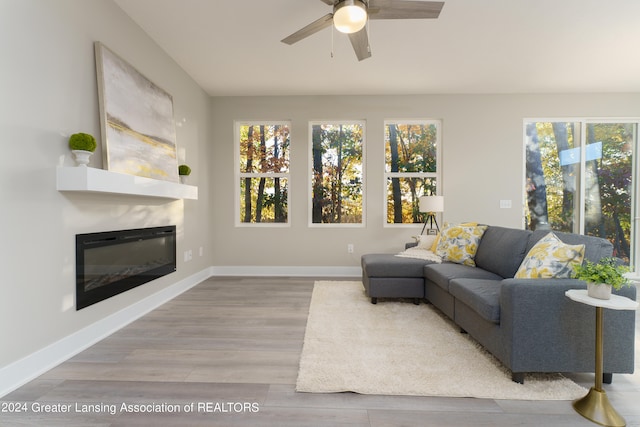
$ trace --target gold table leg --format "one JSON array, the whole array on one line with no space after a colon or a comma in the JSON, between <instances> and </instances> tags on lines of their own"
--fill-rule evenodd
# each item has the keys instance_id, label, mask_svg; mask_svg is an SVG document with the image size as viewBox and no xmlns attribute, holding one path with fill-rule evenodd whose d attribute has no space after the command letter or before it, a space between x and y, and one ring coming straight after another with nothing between
<instances>
[{"instance_id":1,"label":"gold table leg","mask_svg":"<svg viewBox=\"0 0 640 427\"><path fill-rule=\"evenodd\" d=\"M576 411L584 417L600 425L614 427L622 427L626 426L626 422L622 416L616 411L610 403L606 394L602 387L603 373L603 341L602 337L603 329L603 307L596 307L596 340L595 357L596 361L595 370L595 384L583 398L574 401L573 406Z\"/></svg>"}]
</instances>

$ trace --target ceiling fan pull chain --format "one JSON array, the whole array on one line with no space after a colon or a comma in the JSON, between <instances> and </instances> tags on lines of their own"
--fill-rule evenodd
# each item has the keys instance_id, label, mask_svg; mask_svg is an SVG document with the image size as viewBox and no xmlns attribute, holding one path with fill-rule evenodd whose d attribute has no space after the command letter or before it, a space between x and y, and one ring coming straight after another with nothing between
<instances>
[{"instance_id":1,"label":"ceiling fan pull chain","mask_svg":"<svg viewBox=\"0 0 640 427\"><path fill-rule=\"evenodd\" d=\"M367 34L368 32L367 43L367 49L368 53L371 53L371 49L369 40L370 40L371 37L370 22L369 14L367 14L366 28Z\"/></svg>"},{"instance_id":2,"label":"ceiling fan pull chain","mask_svg":"<svg viewBox=\"0 0 640 427\"><path fill-rule=\"evenodd\" d=\"M331 53L330 55L332 59L334 56L334 29L332 25L331 36Z\"/></svg>"}]
</instances>

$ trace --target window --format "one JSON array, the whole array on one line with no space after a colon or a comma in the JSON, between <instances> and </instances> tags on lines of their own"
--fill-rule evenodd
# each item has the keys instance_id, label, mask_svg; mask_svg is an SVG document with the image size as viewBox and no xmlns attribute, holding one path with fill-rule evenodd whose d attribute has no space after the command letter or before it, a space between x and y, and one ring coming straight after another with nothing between
<instances>
[{"instance_id":1,"label":"window","mask_svg":"<svg viewBox=\"0 0 640 427\"><path fill-rule=\"evenodd\" d=\"M419 197L426 195L437 195L440 178L439 158L440 142L440 121L426 120L413 122L409 121L385 122L385 173L386 191L385 216L387 224L412 224L424 222L423 215L419 211Z\"/></svg>"},{"instance_id":2,"label":"window","mask_svg":"<svg viewBox=\"0 0 640 427\"><path fill-rule=\"evenodd\" d=\"M289 216L288 205L290 126L289 122L254 122L252 123L236 123L236 144L238 156L237 203L238 210L237 217L237 225L257 224L276 225L287 225Z\"/></svg>"},{"instance_id":3,"label":"window","mask_svg":"<svg viewBox=\"0 0 640 427\"><path fill-rule=\"evenodd\" d=\"M614 247L614 255L637 267L637 241L634 219L638 201L637 170L637 156L632 155L638 146L638 121L581 119L566 121L525 121L526 171L526 226L530 229L549 229L591 235L605 238L611 241Z\"/></svg>"},{"instance_id":4,"label":"window","mask_svg":"<svg viewBox=\"0 0 640 427\"><path fill-rule=\"evenodd\" d=\"M310 224L327 224L360 225L364 224L363 199L363 165L364 123L350 122L333 122L331 123L311 123L310 128L312 145L311 150L311 177Z\"/></svg>"}]
</instances>

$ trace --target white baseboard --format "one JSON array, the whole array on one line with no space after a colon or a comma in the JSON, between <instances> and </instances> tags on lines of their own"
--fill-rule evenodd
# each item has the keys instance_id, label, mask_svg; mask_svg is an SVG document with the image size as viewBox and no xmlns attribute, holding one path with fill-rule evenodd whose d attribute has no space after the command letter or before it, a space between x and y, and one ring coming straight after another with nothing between
<instances>
[{"instance_id":1,"label":"white baseboard","mask_svg":"<svg viewBox=\"0 0 640 427\"><path fill-rule=\"evenodd\" d=\"M111 334L196 285L209 277L210 273L209 269L205 269L166 288L66 337L15 362L0 369L0 398L44 373Z\"/></svg>"},{"instance_id":2,"label":"white baseboard","mask_svg":"<svg viewBox=\"0 0 640 427\"><path fill-rule=\"evenodd\" d=\"M259 276L334 277L361 277L361 267L306 267L284 266L212 266L182 280L156 293L66 337L0 369L0 398L39 376L137 319L212 276Z\"/></svg>"},{"instance_id":3,"label":"white baseboard","mask_svg":"<svg viewBox=\"0 0 640 427\"><path fill-rule=\"evenodd\" d=\"M362 277L362 271L360 267L352 267L344 266L338 267L334 266L330 267L322 266L303 266L299 267L295 266L211 266L211 276L256 276L277 277L282 276L305 277Z\"/></svg>"}]
</instances>

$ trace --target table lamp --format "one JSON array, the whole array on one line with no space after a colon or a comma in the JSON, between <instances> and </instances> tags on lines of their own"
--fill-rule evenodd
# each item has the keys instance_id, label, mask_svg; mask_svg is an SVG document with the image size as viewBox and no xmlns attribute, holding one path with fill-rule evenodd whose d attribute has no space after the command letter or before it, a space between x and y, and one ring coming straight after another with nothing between
<instances>
[{"instance_id":1,"label":"table lamp","mask_svg":"<svg viewBox=\"0 0 640 427\"><path fill-rule=\"evenodd\" d=\"M423 234L425 229L428 221L430 224L430 229L433 229L433 225L435 222L435 226L438 233L440 231L437 222L436 217L436 213L444 211L444 200L443 196L423 196L419 198L419 209L421 213L426 213L424 225L421 234Z\"/></svg>"}]
</instances>

